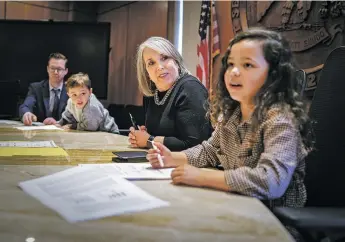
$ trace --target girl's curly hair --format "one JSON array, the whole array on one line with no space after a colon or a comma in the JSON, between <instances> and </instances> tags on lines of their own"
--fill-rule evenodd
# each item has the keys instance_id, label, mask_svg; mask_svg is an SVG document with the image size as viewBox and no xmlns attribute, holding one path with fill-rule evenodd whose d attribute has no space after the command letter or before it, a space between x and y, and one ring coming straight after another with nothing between
<instances>
[{"instance_id":1,"label":"girl's curly hair","mask_svg":"<svg viewBox=\"0 0 345 242\"><path fill-rule=\"evenodd\" d=\"M274 104L281 104L283 108L287 103L295 117L295 121L299 129L305 148L310 151L313 148L314 140L312 129L312 124L307 114L305 102L304 103L301 93L297 91L299 86L297 76L297 71L293 63L292 53L288 43L279 33L261 28L253 28L238 34L231 40L228 48L222 60L222 64L215 94L211 101L209 114L213 123L225 124L238 106L240 105L238 101L233 100L227 90L224 79L224 75L228 67L227 62L232 46L244 40L257 41L261 44L265 60L269 65L268 77L265 82L256 95L255 100L255 108L252 115L253 132L257 131L258 126L263 120L269 108ZM221 116L221 121L218 120Z\"/></svg>"}]
</instances>

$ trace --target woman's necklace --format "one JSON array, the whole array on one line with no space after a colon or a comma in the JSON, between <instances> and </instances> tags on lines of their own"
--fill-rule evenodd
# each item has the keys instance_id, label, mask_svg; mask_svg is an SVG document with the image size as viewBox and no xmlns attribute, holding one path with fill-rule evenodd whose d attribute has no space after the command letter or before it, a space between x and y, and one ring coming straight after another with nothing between
<instances>
[{"instance_id":1,"label":"woman's necklace","mask_svg":"<svg viewBox=\"0 0 345 242\"><path fill-rule=\"evenodd\" d=\"M166 93L161 101L159 101L158 90L158 89L155 90L154 97L155 104L159 106L164 105L164 104L172 91L174 87L177 82L177 79L172 86Z\"/></svg>"}]
</instances>

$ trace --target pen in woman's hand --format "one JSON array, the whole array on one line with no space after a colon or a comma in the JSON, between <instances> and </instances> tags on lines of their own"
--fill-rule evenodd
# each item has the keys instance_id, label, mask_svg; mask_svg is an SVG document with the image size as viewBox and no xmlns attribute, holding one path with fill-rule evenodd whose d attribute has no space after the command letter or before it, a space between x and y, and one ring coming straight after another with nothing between
<instances>
[{"instance_id":1,"label":"pen in woman's hand","mask_svg":"<svg viewBox=\"0 0 345 242\"><path fill-rule=\"evenodd\" d=\"M158 152L157 157L157 158L161 167L164 167L164 163L160 154ZM157 149L156 150L158 149L156 145L155 146L154 141L148 141L151 142L153 149Z\"/></svg>"},{"instance_id":2,"label":"pen in woman's hand","mask_svg":"<svg viewBox=\"0 0 345 242\"><path fill-rule=\"evenodd\" d=\"M132 115L131 114L130 112L129 115L133 126L136 130L140 130L140 126L136 124L136 122Z\"/></svg>"}]
</instances>

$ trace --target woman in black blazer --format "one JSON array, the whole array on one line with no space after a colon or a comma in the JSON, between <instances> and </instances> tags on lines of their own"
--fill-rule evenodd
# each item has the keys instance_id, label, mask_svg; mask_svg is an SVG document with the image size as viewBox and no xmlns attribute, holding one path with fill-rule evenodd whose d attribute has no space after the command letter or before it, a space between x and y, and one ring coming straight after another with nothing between
<instances>
[{"instance_id":1,"label":"woman in black blazer","mask_svg":"<svg viewBox=\"0 0 345 242\"><path fill-rule=\"evenodd\" d=\"M170 149L176 151L183 150L196 145L209 138L212 132L212 127L210 122L206 115L207 110L206 106L208 97L208 91L198 79L190 74L183 61L182 57L173 45L166 39L159 37L151 37L141 44L138 49L137 56L137 76L140 89L144 95L145 125L138 130L133 127L130 128L129 140L132 147L150 147L150 141L154 141L162 143Z\"/></svg>"}]
</instances>

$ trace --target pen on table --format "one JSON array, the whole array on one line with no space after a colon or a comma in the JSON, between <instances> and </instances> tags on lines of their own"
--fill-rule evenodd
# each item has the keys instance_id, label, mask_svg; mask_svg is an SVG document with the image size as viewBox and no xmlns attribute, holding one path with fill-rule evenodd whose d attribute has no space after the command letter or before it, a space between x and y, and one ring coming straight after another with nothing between
<instances>
[{"instance_id":1,"label":"pen on table","mask_svg":"<svg viewBox=\"0 0 345 242\"><path fill-rule=\"evenodd\" d=\"M135 129L140 130L140 129L139 125L137 125L135 120L131 114L132 113L129 113L132 124Z\"/></svg>"},{"instance_id":2,"label":"pen on table","mask_svg":"<svg viewBox=\"0 0 345 242\"><path fill-rule=\"evenodd\" d=\"M158 152L157 157L161 167L164 167L164 164L161 156ZM154 141L148 141L151 142L152 146L154 149L158 149L156 145L155 146Z\"/></svg>"}]
</instances>

